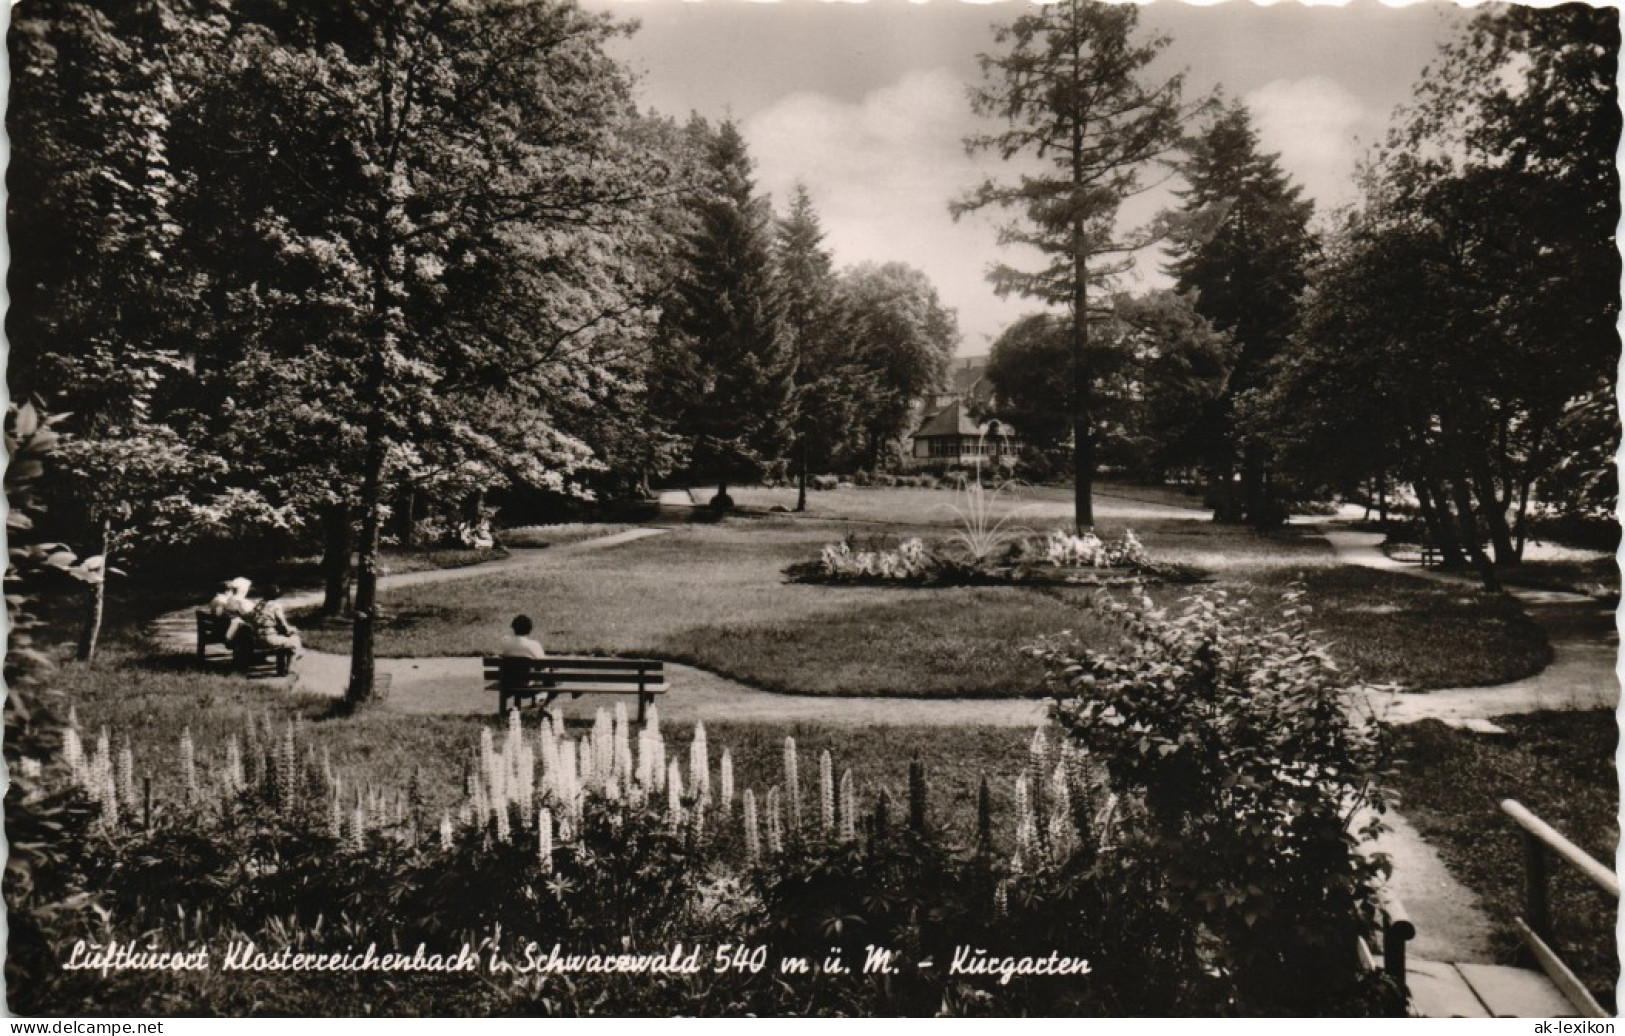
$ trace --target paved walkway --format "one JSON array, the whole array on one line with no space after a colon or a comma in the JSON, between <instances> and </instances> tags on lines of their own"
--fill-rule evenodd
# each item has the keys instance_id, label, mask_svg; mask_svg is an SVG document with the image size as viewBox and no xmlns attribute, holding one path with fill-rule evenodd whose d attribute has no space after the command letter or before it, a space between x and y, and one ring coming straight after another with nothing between
<instances>
[{"instance_id":1,"label":"paved walkway","mask_svg":"<svg viewBox=\"0 0 1625 1036\"><path fill-rule=\"evenodd\" d=\"M1457 722L1503 715L1545 711L1616 708L1620 699L1620 681L1616 673L1619 640L1613 608L1580 594L1514 588L1509 591L1522 605L1528 616L1545 630L1554 653L1553 663L1529 678L1493 686L1434 690L1426 693L1374 696L1373 704L1392 722L1405 723L1431 718ZM1323 532L1341 562L1404 574L1477 592L1479 583L1474 579L1394 560L1381 552L1382 534L1329 529Z\"/></svg>"}]
</instances>

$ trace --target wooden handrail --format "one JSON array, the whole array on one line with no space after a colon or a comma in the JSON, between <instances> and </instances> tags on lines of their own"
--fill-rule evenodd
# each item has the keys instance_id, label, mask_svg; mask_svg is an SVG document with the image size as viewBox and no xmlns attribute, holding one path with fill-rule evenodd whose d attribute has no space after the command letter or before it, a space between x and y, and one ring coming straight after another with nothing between
<instances>
[{"instance_id":1,"label":"wooden handrail","mask_svg":"<svg viewBox=\"0 0 1625 1036\"><path fill-rule=\"evenodd\" d=\"M1620 897L1620 884L1615 874L1536 816L1515 800L1508 799L1501 802L1501 809L1520 826L1525 849L1526 885L1526 918L1517 918L1514 922L1530 958L1546 973L1580 1013L1588 1017L1607 1017L1569 967L1562 962L1555 950L1549 902L1548 851L1569 863L1616 900Z\"/></svg>"},{"instance_id":2,"label":"wooden handrail","mask_svg":"<svg viewBox=\"0 0 1625 1036\"><path fill-rule=\"evenodd\" d=\"M1501 802L1501 809L1526 832L1579 870L1607 893L1616 898L1620 897L1620 886L1617 875L1537 817L1515 800L1508 799Z\"/></svg>"}]
</instances>

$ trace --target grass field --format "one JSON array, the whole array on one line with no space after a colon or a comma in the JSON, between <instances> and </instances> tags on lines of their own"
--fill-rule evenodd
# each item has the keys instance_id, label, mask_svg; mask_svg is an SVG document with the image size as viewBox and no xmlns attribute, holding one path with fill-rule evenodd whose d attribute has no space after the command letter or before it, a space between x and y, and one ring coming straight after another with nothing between
<instances>
[{"instance_id":1,"label":"grass field","mask_svg":"<svg viewBox=\"0 0 1625 1036\"><path fill-rule=\"evenodd\" d=\"M849 536L886 542L913 535L944 540L957 521L941 504L953 494L919 489L835 490L820 496L848 500L855 515L888 500L898 521L885 525L781 516L671 526L665 534L541 567L385 594L379 651L392 656L472 656L492 649L514 613L524 611L537 620L539 638L550 651L641 653L694 664L765 689L806 694L971 697L1038 695L1042 673L1022 649L1039 636L1068 630L1109 636L1095 615L1081 608L1088 592L1010 587L935 589L811 585L786 581L785 567L815 557L821 545ZM1101 523L1106 536L1133 527L1158 560L1201 569L1215 586L1254 597L1268 616L1291 581L1303 580L1325 636L1352 680L1401 683L1412 690L1500 682L1534 673L1550 659L1544 636L1511 602L1390 574L1337 566L1326 542L1309 526L1263 535L1182 512ZM323 650L346 651L348 630L310 627L306 643ZM1174 604L1190 587L1162 586L1152 590L1161 603ZM1164 506L1130 500L1122 509ZM1119 505L1105 499L1102 518Z\"/></svg>"},{"instance_id":2,"label":"grass field","mask_svg":"<svg viewBox=\"0 0 1625 1036\"><path fill-rule=\"evenodd\" d=\"M1504 925L1497 935L1497 948L1510 963L1518 946L1509 921L1524 912L1524 861L1519 829L1498 809L1499 800L1512 797L1612 869L1619 836L1619 788L1615 757L1618 735L1614 713L1594 711L1501 717L1494 722L1511 732L1507 740L1483 738L1430 721L1400 728L1403 765L1396 785L1402 796L1399 809L1440 852L1450 869L1481 897L1488 913ZM1618 904L1576 874L1572 867L1552 862L1552 912L1563 957L1605 1006L1612 1006L1620 965L1615 936Z\"/></svg>"}]
</instances>

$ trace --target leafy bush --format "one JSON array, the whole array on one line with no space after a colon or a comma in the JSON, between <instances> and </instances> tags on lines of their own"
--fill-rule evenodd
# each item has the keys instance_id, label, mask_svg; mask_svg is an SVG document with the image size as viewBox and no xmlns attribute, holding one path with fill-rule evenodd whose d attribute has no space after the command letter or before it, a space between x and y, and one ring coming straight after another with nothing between
<instances>
[{"instance_id":1,"label":"leafy bush","mask_svg":"<svg viewBox=\"0 0 1625 1036\"><path fill-rule=\"evenodd\" d=\"M1122 641L1109 652L1057 639L1038 649L1058 696L1054 717L1106 770L1112 790L1127 804L1125 824L1171 911L1189 921L1185 951L1223 975L1234 1010L1246 1013L1317 1013L1347 1009L1368 994L1354 960L1355 941L1375 923L1375 888L1387 869L1385 857L1361 854L1361 845L1376 836L1387 803L1378 780L1386 773L1387 754L1380 724L1357 716L1325 649L1310 637L1300 591L1288 592L1283 624L1271 628L1219 590L1188 596L1177 613L1163 611L1138 589L1128 603L1105 601L1099 605L1121 627Z\"/></svg>"},{"instance_id":2,"label":"leafy bush","mask_svg":"<svg viewBox=\"0 0 1625 1036\"><path fill-rule=\"evenodd\" d=\"M839 486L839 478L834 475L814 475L809 477L808 482L809 488L820 491L833 491Z\"/></svg>"}]
</instances>

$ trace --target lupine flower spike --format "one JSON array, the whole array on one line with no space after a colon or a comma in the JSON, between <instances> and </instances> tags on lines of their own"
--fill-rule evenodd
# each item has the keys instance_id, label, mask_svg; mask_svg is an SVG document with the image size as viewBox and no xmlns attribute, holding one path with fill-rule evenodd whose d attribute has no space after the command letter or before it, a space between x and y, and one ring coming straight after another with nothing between
<instances>
[{"instance_id":1,"label":"lupine flower spike","mask_svg":"<svg viewBox=\"0 0 1625 1036\"><path fill-rule=\"evenodd\" d=\"M820 806L819 827L820 835L827 838L832 834L834 826L835 794L832 758L828 750L823 750L819 758L819 796Z\"/></svg>"},{"instance_id":2,"label":"lupine flower spike","mask_svg":"<svg viewBox=\"0 0 1625 1036\"><path fill-rule=\"evenodd\" d=\"M839 830L838 837L841 842L851 842L856 840L856 799L854 782L852 773L850 769L843 771L839 786Z\"/></svg>"}]
</instances>

